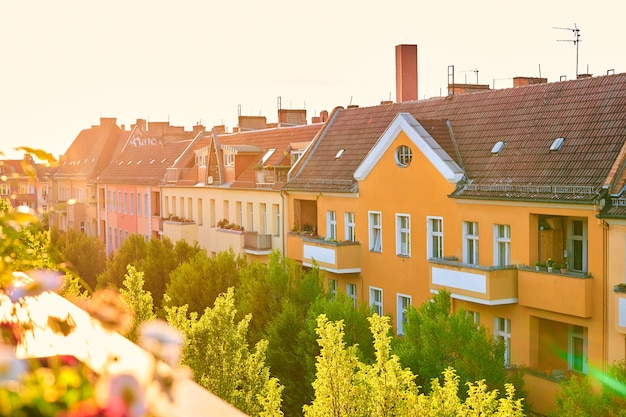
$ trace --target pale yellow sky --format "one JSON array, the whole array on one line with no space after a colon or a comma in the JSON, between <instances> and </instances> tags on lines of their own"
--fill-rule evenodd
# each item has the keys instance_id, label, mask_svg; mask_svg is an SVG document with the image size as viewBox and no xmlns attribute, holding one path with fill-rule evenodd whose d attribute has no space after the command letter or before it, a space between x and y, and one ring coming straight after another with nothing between
<instances>
[{"instance_id":1,"label":"pale yellow sky","mask_svg":"<svg viewBox=\"0 0 626 417\"><path fill-rule=\"evenodd\" d=\"M326 0L308 1L286 0L115 0L99 1L77 0L24 0L0 2L0 150L8 157L21 157L10 150L23 145L44 149L56 155L63 153L81 130L99 123L99 117L114 117L127 127L138 118L184 126L225 124L229 130L236 124L238 105L244 115L265 115L269 122L276 122L277 98L281 96L282 108L307 108L308 117L351 103L370 107L395 96L395 44L418 44L419 98L446 94L448 65L455 65L456 81L476 83L476 69L479 83L498 88L510 87L514 76L546 76L549 82L576 78L574 32L552 27L580 28L579 73L606 74L608 70L626 72L623 20L626 4L621 0L606 0L601 2L529 0L515 2L491 0L421 0Z\"/></svg>"}]
</instances>

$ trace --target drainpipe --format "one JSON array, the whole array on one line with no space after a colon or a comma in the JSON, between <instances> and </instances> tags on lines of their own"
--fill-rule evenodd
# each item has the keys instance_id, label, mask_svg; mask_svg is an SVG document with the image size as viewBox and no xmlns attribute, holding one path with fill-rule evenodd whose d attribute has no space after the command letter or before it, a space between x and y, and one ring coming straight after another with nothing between
<instances>
[{"instance_id":1,"label":"drainpipe","mask_svg":"<svg viewBox=\"0 0 626 417\"><path fill-rule=\"evenodd\" d=\"M281 214L282 212L281 221L282 225L281 229L282 251L282 259L285 259L286 255L286 238L285 219L286 215L285 204L285 200L282 188L280 191L281 203Z\"/></svg>"},{"instance_id":2,"label":"drainpipe","mask_svg":"<svg viewBox=\"0 0 626 417\"><path fill-rule=\"evenodd\" d=\"M609 225L605 220L601 220L601 224L603 231L603 269L602 273L603 287L603 299L602 316L603 336L602 340L603 346L603 354L602 369L603 373L607 373L608 359L608 293L610 290L608 287L608 279L609 249Z\"/></svg>"}]
</instances>

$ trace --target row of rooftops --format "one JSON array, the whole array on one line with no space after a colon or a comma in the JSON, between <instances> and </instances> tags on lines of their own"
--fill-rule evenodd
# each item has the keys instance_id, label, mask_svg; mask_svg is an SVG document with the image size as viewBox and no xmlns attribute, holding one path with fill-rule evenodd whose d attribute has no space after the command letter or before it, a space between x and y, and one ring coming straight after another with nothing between
<instances>
[{"instance_id":1,"label":"row of rooftops","mask_svg":"<svg viewBox=\"0 0 626 417\"><path fill-rule=\"evenodd\" d=\"M605 195L620 198L626 182L626 73L596 77L586 76L575 80L548 83L546 79L516 76L513 88L494 90L484 88L460 90L461 85L455 84L448 96L394 103L386 102L370 107L337 107L330 113L322 112L306 125L306 110L279 110L279 124L270 124L261 116L239 116L239 126L230 134L221 125L209 130L198 124L190 131L161 122L150 122L140 119L127 130L110 118L102 118L99 125L82 131L62 157L53 178L89 178L93 181L106 183L169 184L200 184L210 186L254 187L262 183L255 172L263 169L282 167L291 171L271 187L294 191L303 190L346 192L359 191L355 172L384 133L398 117L405 117L407 129L414 130L447 155L459 171L461 179L451 198L505 199L580 202L597 202ZM289 156L293 151L302 156L293 168ZM223 159L229 153L237 164L236 170ZM604 212L615 208L609 199ZM172 169L179 171L172 177Z\"/></svg>"}]
</instances>

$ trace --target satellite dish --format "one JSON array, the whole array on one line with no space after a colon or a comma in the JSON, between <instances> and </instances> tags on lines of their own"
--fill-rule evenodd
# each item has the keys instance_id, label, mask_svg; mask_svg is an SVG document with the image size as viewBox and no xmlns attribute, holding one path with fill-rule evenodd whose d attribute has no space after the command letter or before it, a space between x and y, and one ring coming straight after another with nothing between
<instances>
[{"instance_id":1,"label":"satellite dish","mask_svg":"<svg viewBox=\"0 0 626 417\"><path fill-rule=\"evenodd\" d=\"M207 184L213 184L213 178L212 176L208 176L207 179Z\"/></svg>"}]
</instances>

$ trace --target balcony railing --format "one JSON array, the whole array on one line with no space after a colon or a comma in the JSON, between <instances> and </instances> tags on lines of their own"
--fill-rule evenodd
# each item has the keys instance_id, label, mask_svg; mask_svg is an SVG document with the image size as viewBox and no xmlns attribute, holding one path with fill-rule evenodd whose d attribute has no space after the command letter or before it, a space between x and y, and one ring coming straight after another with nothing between
<instances>
[{"instance_id":1,"label":"balcony railing","mask_svg":"<svg viewBox=\"0 0 626 417\"><path fill-rule=\"evenodd\" d=\"M538 271L533 267L518 266L519 304L529 307L586 318L591 317L592 309L592 287L593 281L591 276L573 272L569 273L547 272L542 270Z\"/></svg>"},{"instance_id":2,"label":"balcony railing","mask_svg":"<svg viewBox=\"0 0 626 417\"><path fill-rule=\"evenodd\" d=\"M446 289L451 292L451 297L486 305L493 305L514 304L518 302L518 272L515 266L505 266L501 267L472 265L459 262L455 260L442 258L433 258L429 259L431 266L431 276L430 286L432 290Z\"/></svg>"},{"instance_id":3,"label":"balcony railing","mask_svg":"<svg viewBox=\"0 0 626 417\"><path fill-rule=\"evenodd\" d=\"M192 244L198 240L198 231L196 223L191 221L177 221L164 219L162 222L162 226L163 234L175 242L180 240L184 240L189 243Z\"/></svg>"},{"instance_id":4,"label":"balcony railing","mask_svg":"<svg viewBox=\"0 0 626 417\"><path fill-rule=\"evenodd\" d=\"M357 273L361 272L361 263L360 258L361 246L359 242L345 241L340 242L321 239L302 237L302 265L309 266L318 265L320 269L340 274L353 273Z\"/></svg>"},{"instance_id":5,"label":"balcony railing","mask_svg":"<svg viewBox=\"0 0 626 417\"><path fill-rule=\"evenodd\" d=\"M244 232L244 250L249 253L257 254L262 252L267 253L271 251L272 247L272 235L268 234L259 234L256 232Z\"/></svg>"}]
</instances>

